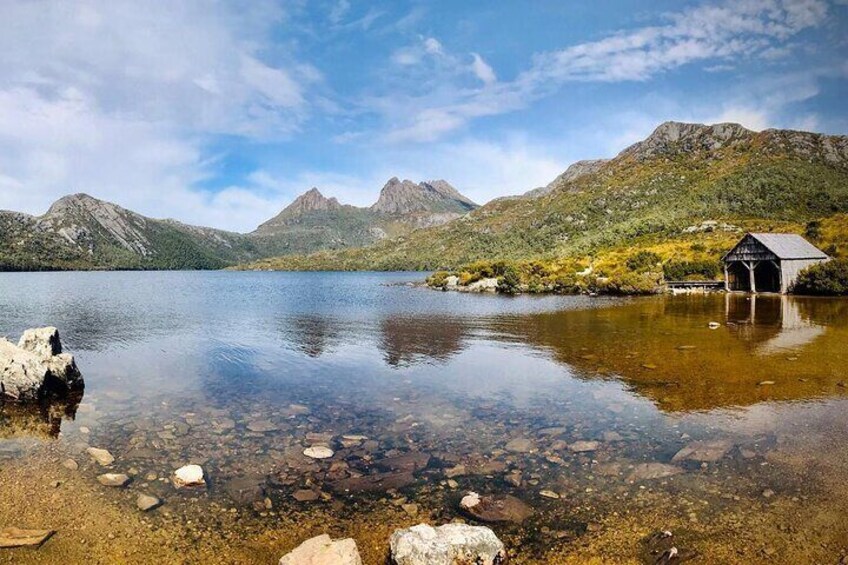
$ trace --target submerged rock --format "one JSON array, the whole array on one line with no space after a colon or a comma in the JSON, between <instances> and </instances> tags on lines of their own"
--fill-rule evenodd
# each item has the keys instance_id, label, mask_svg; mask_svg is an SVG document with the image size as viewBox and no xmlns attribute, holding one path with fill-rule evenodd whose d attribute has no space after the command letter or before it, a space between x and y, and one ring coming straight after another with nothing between
<instances>
[{"instance_id":1,"label":"submerged rock","mask_svg":"<svg viewBox=\"0 0 848 565\"><path fill-rule=\"evenodd\" d=\"M302 453L306 456L313 459L325 459L333 457L334 453L333 450L328 447L321 445L316 445L305 449Z\"/></svg>"},{"instance_id":2,"label":"submerged rock","mask_svg":"<svg viewBox=\"0 0 848 565\"><path fill-rule=\"evenodd\" d=\"M650 480L668 477L683 473L685 471L679 467L667 464L655 462L645 463L636 465L627 480L631 482L637 482L645 480Z\"/></svg>"},{"instance_id":3,"label":"submerged rock","mask_svg":"<svg viewBox=\"0 0 848 565\"><path fill-rule=\"evenodd\" d=\"M94 447L88 447L87 452L96 462L102 466L109 466L114 462L115 458L108 450Z\"/></svg>"},{"instance_id":4,"label":"submerged rock","mask_svg":"<svg viewBox=\"0 0 848 565\"><path fill-rule=\"evenodd\" d=\"M700 441L696 441L687 445L676 453L672 459L672 463L686 460L701 462L716 462L725 456L734 446L733 441L718 439L720 440Z\"/></svg>"},{"instance_id":5,"label":"submerged rock","mask_svg":"<svg viewBox=\"0 0 848 565\"><path fill-rule=\"evenodd\" d=\"M279 565L363 565L355 541L350 538L338 540L332 540L329 535L325 534L306 541L280 559Z\"/></svg>"},{"instance_id":6,"label":"submerged rock","mask_svg":"<svg viewBox=\"0 0 848 565\"><path fill-rule=\"evenodd\" d=\"M490 529L482 526L472 526L464 524L448 524L435 528L426 524L420 524L410 528L396 531L391 536L390 543L392 560L398 565L454 565L460 563L472 563L480 565L498 565L506 562L506 553L504 545Z\"/></svg>"},{"instance_id":7,"label":"submerged rock","mask_svg":"<svg viewBox=\"0 0 848 565\"><path fill-rule=\"evenodd\" d=\"M139 494L136 501L136 504L139 510L146 512L154 509L158 507L162 504L162 500L154 496L143 494Z\"/></svg>"},{"instance_id":8,"label":"submerged rock","mask_svg":"<svg viewBox=\"0 0 848 565\"><path fill-rule=\"evenodd\" d=\"M189 487L198 487L206 485L203 469L198 465L186 465L176 470L173 477L173 483L176 488Z\"/></svg>"},{"instance_id":9,"label":"submerged rock","mask_svg":"<svg viewBox=\"0 0 848 565\"><path fill-rule=\"evenodd\" d=\"M599 448L599 442L595 441L590 441L580 440L582 441L577 441L570 445L569 448L572 452L579 453L595 451Z\"/></svg>"},{"instance_id":10,"label":"submerged rock","mask_svg":"<svg viewBox=\"0 0 848 565\"><path fill-rule=\"evenodd\" d=\"M131 480L129 476L125 474L111 473L108 473L97 476L97 480L104 486L120 488L126 486Z\"/></svg>"},{"instance_id":11,"label":"submerged rock","mask_svg":"<svg viewBox=\"0 0 848 565\"><path fill-rule=\"evenodd\" d=\"M536 450L536 447L533 441L527 438L516 438L509 441L505 446L506 450L513 453L530 453Z\"/></svg>"},{"instance_id":12,"label":"submerged rock","mask_svg":"<svg viewBox=\"0 0 848 565\"><path fill-rule=\"evenodd\" d=\"M27 330L16 345L0 337L0 396L22 402L30 402L52 394L64 396L71 392L83 390L83 380L72 355L62 352L58 329L51 327Z\"/></svg>"},{"instance_id":13,"label":"submerged rock","mask_svg":"<svg viewBox=\"0 0 848 565\"><path fill-rule=\"evenodd\" d=\"M522 522L534 513L533 509L521 500L511 495L480 495L475 492L469 492L460 502L460 508L475 519L485 522L511 522L518 523Z\"/></svg>"}]
</instances>

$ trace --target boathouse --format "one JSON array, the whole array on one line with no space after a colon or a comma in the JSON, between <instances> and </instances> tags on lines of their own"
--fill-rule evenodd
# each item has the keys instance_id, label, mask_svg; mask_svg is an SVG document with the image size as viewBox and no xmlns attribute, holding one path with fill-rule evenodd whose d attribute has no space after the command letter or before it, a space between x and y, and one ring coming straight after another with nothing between
<instances>
[{"instance_id":1,"label":"boathouse","mask_svg":"<svg viewBox=\"0 0 848 565\"><path fill-rule=\"evenodd\" d=\"M725 288L729 291L737 291L786 293L790 291L800 271L809 266L829 260L828 256L801 236L793 234L747 233L723 259L725 275Z\"/></svg>"}]
</instances>

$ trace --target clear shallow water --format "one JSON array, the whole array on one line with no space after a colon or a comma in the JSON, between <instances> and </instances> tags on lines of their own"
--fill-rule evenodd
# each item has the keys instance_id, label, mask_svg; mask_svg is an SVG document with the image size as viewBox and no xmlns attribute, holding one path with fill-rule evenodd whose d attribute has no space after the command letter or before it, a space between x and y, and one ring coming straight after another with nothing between
<instances>
[{"instance_id":1,"label":"clear shallow water","mask_svg":"<svg viewBox=\"0 0 848 565\"><path fill-rule=\"evenodd\" d=\"M300 521L333 522L338 533L357 536L356 523L375 514L390 522L446 521L463 516L456 503L467 490L518 497L535 511L525 522L493 525L523 562L551 562L560 556L605 554L650 561L664 548L642 540L652 528L675 529L677 543L692 556L739 555L739 559L830 558L846 550L846 530L827 522L815 531L785 532L777 526L809 511L845 523L844 468L848 438L848 301L712 295L619 300L578 297L498 297L436 292L402 284L422 278L418 273L48 273L0 275L0 333L15 338L27 327L55 324L87 379L82 404L26 413L6 405L0 416L0 460L24 462L45 445L65 447L92 480L100 471L79 453L88 445L109 449L116 457L115 470L136 475L128 490L157 494L167 503L150 518L175 531L205 507L238 510L239 522L208 526L212 529L269 529L284 515L297 511ZM211 484L199 501L178 494L164 478L188 461L203 464ZM321 463L302 456L304 447L327 442L337 455ZM815 542L795 549L797 534ZM626 527L627 540L612 536Z\"/></svg>"}]
</instances>

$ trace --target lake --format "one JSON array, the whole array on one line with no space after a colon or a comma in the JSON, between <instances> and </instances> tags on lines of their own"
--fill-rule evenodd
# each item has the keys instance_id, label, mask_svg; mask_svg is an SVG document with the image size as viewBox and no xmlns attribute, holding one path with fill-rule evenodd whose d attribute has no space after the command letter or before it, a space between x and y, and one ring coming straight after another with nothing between
<instances>
[{"instance_id":1,"label":"lake","mask_svg":"<svg viewBox=\"0 0 848 565\"><path fill-rule=\"evenodd\" d=\"M528 510L522 520L488 523L509 548L513 563L655 562L670 546L695 563L838 563L848 556L848 300L724 294L629 299L474 295L438 292L410 284L424 278L420 273L93 272L89 273L0 273L0 334L15 340L25 328L52 325L60 329L65 350L74 354L87 384L82 400L27 410L8 404L0 408L0 524L57 530L40 549L0 550L0 562L273 562L310 536L355 537L365 562L385 564L391 531L419 523L477 522L458 507L467 492L518 498ZM134 477L124 490L100 486L96 477L105 471L84 451L90 446L107 449L116 457L109 470ZM210 481L207 490L175 490L169 480L175 469L190 462L202 465ZM139 492L160 497L165 504L145 514L135 508ZM302 455L310 445L327 445L335 454L319 461Z\"/></svg>"}]
</instances>

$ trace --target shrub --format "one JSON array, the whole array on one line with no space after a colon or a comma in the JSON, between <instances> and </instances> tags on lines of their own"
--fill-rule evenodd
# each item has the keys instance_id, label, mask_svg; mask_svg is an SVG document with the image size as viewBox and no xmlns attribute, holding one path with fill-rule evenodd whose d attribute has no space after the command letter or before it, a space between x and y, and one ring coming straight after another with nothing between
<instances>
[{"instance_id":1,"label":"shrub","mask_svg":"<svg viewBox=\"0 0 848 565\"><path fill-rule=\"evenodd\" d=\"M659 274L650 272L646 273L637 273L631 272L604 280L597 286L596 290L601 293L627 295L654 294L660 291L661 283L659 279Z\"/></svg>"},{"instance_id":2,"label":"shrub","mask_svg":"<svg viewBox=\"0 0 848 565\"><path fill-rule=\"evenodd\" d=\"M517 270L511 266L506 266L502 274L498 279L497 291L506 294L517 294L520 290L520 276Z\"/></svg>"},{"instance_id":3,"label":"shrub","mask_svg":"<svg viewBox=\"0 0 848 565\"><path fill-rule=\"evenodd\" d=\"M810 266L801 272L792 290L796 294L801 294L831 296L848 296L848 259L835 259L830 261Z\"/></svg>"},{"instance_id":4,"label":"shrub","mask_svg":"<svg viewBox=\"0 0 848 565\"><path fill-rule=\"evenodd\" d=\"M579 294L585 290L583 286L578 281L576 275L560 275L555 277L551 284L551 291L558 294Z\"/></svg>"},{"instance_id":5,"label":"shrub","mask_svg":"<svg viewBox=\"0 0 848 565\"><path fill-rule=\"evenodd\" d=\"M661 262L661 257L653 252L643 250L630 257L626 261L626 265L629 270L636 272L646 272L652 270L657 264Z\"/></svg>"},{"instance_id":6,"label":"shrub","mask_svg":"<svg viewBox=\"0 0 848 565\"><path fill-rule=\"evenodd\" d=\"M471 272L463 270L463 271L459 273L459 284L463 286L471 284L478 281L483 278L480 274L475 272Z\"/></svg>"},{"instance_id":7,"label":"shrub","mask_svg":"<svg viewBox=\"0 0 848 565\"><path fill-rule=\"evenodd\" d=\"M445 288L446 284L446 280L450 273L446 271L437 271L428 277L426 281L427 285L436 288Z\"/></svg>"},{"instance_id":8,"label":"shrub","mask_svg":"<svg viewBox=\"0 0 848 565\"><path fill-rule=\"evenodd\" d=\"M721 273L721 265L719 261L713 260L690 261L670 260L663 265L663 273L666 280L686 280L691 278L706 279L714 279L717 275Z\"/></svg>"}]
</instances>

